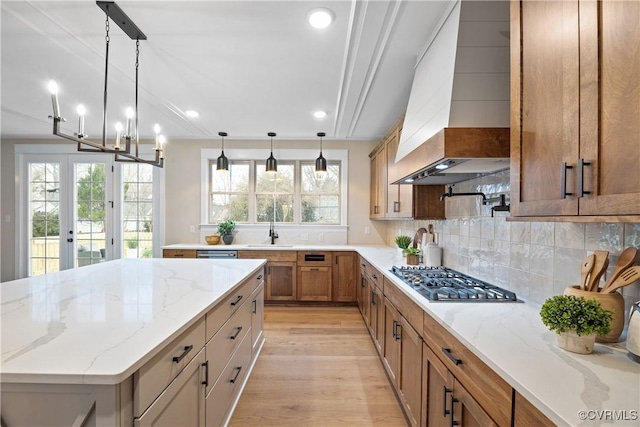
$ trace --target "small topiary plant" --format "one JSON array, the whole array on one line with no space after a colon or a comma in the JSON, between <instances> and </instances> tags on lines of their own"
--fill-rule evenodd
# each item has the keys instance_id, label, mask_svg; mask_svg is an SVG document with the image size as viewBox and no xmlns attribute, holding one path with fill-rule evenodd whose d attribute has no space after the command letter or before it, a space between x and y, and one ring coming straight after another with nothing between
<instances>
[{"instance_id":1,"label":"small topiary plant","mask_svg":"<svg viewBox=\"0 0 640 427\"><path fill-rule=\"evenodd\" d=\"M412 238L408 236L404 235L399 235L395 237L395 242L398 247L402 249L404 249L408 248L412 241Z\"/></svg>"},{"instance_id":2,"label":"small topiary plant","mask_svg":"<svg viewBox=\"0 0 640 427\"><path fill-rule=\"evenodd\" d=\"M547 299L542 306L540 313L542 321L550 330L558 334L572 330L574 330L578 336L589 335L593 333L600 335L607 335L610 331L610 324L613 315L612 311L602 309L598 301L572 295L558 295Z\"/></svg>"},{"instance_id":3,"label":"small topiary plant","mask_svg":"<svg viewBox=\"0 0 640 427\"><path fill-rule=\"evenodd\" d=\"M403 248L403 253L405 253L408 255L417 255L420 253L420 249L416 248L405 248L404 250Z\"/></svg>"}]
</instances>

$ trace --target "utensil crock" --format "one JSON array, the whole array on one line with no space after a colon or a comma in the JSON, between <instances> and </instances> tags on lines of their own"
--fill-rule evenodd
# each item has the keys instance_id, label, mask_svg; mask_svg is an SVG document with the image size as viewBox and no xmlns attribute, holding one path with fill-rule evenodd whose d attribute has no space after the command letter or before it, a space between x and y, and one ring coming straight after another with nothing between
<instances>
[{"instance_id":1,"label":"utensil crock","mask_svg":"<svg viewBox=\"0 0 640 427\"><path fill-rule=\"evenodd\" d=\"M581 290L579 286L573 286L565 288L564 295L571 295L584 297L586 299L593 299L600 303L601 307L606 310L611 310L613 314L612 320L610 325L611 329L610 333L604 336L598 335L596 337L596 342L609 343L617 342L623 330L625 318L624 315L624 300L622 295L617 292L606 294Z\"/></svg>"}]
</instances>

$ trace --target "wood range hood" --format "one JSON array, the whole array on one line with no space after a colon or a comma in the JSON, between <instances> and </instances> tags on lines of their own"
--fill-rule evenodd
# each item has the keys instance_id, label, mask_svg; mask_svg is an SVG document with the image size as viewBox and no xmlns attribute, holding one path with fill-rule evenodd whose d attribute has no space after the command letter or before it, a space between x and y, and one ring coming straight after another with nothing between
<instances>
[{"instance_id":1,"label":"wood range hood","mask_svg":"<svg viewBox=\"0 0 640 427\"><path fill-rule=\"evenodd\" d=\"M507 169L510 165L510 128L444 128L400 160L396 162L390 179L394 184L435 185L451 184Z\"/></svg>"},{"instance_id":2,"label":"wood range hood","mask_svg":"<svg viewBox=\"0 0 640 427\"><path fill-rule=\"evenodd\" d=\"M434 35L423 55L417 63L393 170L389 177L393 184L433 185L451 184L510 168L510 82L509 3L502 1L476 1L462 0L452 3L450 10L443 16L442 25Z\"/></svg>"}]
</instances>

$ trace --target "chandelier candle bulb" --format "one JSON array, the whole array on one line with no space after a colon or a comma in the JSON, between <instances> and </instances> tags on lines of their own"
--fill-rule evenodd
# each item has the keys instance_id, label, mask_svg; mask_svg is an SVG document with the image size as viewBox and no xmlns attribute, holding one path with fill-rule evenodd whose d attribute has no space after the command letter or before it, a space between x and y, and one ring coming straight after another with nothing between
<instances>
[{"instance_id":1,"label":"chandelier candle bulb","mask_svg":"<svg viewBox=\"0 0 640 427\"><path fill-rule=\"evenodd\" d=\"M51 80L48 85L48 88L51 94L53 110L53 117L55 118L59 118L60 116L59 110L58 93L58 87L57 83L53 80Z\"/></svg>"},{"instance_id":2,"label":"chandelier candle bulb","mask_svg":"<svg viewBox=\"0 0 640 427\"><path fill-rule=\"evenodd\" d=\"M84 120L86 111L84 106L81 103L77 108L77 112L79 116L78 130L78 134L77 136L82 139L85 135L84 134Z\"/></svg>"},{"instance_id":3,"label":"chandelier candle bulb","mask_svg":"<svg viewBox=\"0 0 640 427\"><path fill-rule=\"evenodd\" d=\"M162 148L160 140L160 136L159 133L161 129L160 128L159 124L155 124L153 129L155 133L155 149L157 150L161 150Z\"/></svg>"},{"instance_id":4,"label":"chandelier candle bulb","mask_svg":"<svg viewBox=\"0 0 640 427\"><path fill-rule=\"evenodd\" d=\"M115 142L114 149L119 150L121 149L121 145L120 144L121 138L122 124L119 122L117 122L115 126L116 132L116 138Z\"/></svg>"},{"instance_id":5,"label":"chandelier candle bulb","mask_svg":"<svg viewBox=\"0 0 640 427\"><path fill-rule=\"evenodd\" d=\"M159 159L165 159L164 150L164 145L166 141L164 135L159 135L158 138L159 144L158 148L160 155Z\"/></svg>"},{"instance_id":6,"label":"chandelier candle bulb","mask_svg":"<svg viewBox=\"0 0 640 427\"><path fill-rule=\"evenodd\" d=\"M129 106L126 110L126 116L127 120L126 125L126 136L128 137L132 137L132 121L134 114L133 109Z\"/></svg>"}]
</instances>

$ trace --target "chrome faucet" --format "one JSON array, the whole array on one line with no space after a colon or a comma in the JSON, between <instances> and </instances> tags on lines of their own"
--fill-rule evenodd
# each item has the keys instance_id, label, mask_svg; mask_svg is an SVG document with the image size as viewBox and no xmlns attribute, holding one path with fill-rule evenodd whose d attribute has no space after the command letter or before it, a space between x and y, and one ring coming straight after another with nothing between
<instances>
[{"instance_id":1,"label":"chrome faucet","mask_svg":"<svg viewBox=\"0 0 640 427\"><path fill-rule=\"evenodd\" d=\"M279 238L278 237L278 235L275 230L274 225L274 221L271 221L270 223L269 236L271 239L271 244L274 245L275 243L275 239Z\"/></svg>"}]
</instances>

